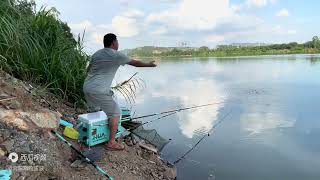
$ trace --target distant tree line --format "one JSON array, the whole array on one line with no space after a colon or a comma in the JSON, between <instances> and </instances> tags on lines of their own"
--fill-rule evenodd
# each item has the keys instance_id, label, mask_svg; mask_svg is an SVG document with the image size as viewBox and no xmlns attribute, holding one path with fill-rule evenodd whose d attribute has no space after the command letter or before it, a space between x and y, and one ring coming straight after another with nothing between
<instances>
[{"instance_id":1,"label":"distant tree line","mask_svg":"<svg viewBox=\"0 0 320 180\"><path fill-rule=\"evenodd\" d=\"M128 54L132 56L147 57L157 56L155 57L186 57L190 56L199 57L207 57L212 56L216 57L233 56L239 56L262 55L266 55L289 54L300 54L304 53L309 54L320 53L320 39L318 36L314 36L311 41L304 43L300 44L296 42L285 43L281 44L275 44L259 46L220 45L215 48L211 49L209 47L203 46L199 48L191 48L185 47L181 48L177 47L173 48L157 47L149 46L134 49Z\"/></svg>"}]
</instances>

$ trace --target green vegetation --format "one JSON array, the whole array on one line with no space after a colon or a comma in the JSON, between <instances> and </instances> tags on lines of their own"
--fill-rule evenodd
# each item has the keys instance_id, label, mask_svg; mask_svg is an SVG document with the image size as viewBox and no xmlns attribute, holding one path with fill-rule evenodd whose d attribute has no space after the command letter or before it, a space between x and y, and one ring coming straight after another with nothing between
<instances>
[{"instance_id":1,"label":"green vegetation","mask_svg":"<svg viewBox=\"0 0 320 180\"><path fill-rule=\"evenodd\" d=\"M320 53L320 40L318 36L315 36L311 41L301 44L294 42L286 44L277 44L258 46L246 46L248 47L237 45L221 45L214 49L210 49L205 46L198 48L190 48L186 47L180 48L175 48L153 47L151 46L139 48L134 49L130 51L129 55L137 57L218 57L241 56L269 55L290 54L311 54Z\"/></svg>"},{"instance_id":2,"label":"green vegetation","mask_svg":"<svg viewBox=\"0 0 320 180\"><path fill-rule=\"evenodd\" d=\"M86 74L86 65L88 61L88 56L84 53L82 43L82 38L74 39L67 24L62 22L58 18L58 13L54 8L49 10L43 9L35 13L35 3L27 1L7 0L0 0L0 68L5 71L12 74L16 77L26 81L30 81L39 85L47 87L48 90L65 101L74 102L80 102L83 98L82 87Z\"/></svg>"}]
</instances>

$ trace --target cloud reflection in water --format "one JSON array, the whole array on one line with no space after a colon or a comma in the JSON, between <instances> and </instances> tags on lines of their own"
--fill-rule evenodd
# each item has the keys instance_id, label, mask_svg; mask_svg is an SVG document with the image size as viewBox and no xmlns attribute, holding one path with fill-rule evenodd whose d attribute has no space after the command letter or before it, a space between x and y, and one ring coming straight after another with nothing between
<instances>
[{"instance_id":1,"label":"cloud reflection in water","mask_svg":"<svg viewBox=\"0 0 320 180\"><path fill-rule=\"evenodd\" d=\"M223 101L226 97L221 86L220 86L213 80L201 80L197 81L185 80L177 83L174 87L168 88L163 92L166 96L166 98L178 98L181 103L181 107L187 107L218 102L214 105L196 109L193 111L182 112L178 113L178 121L179 127L182 133L188 138L192 138L197 131L200 131L204 133L208 132L213 126L218 117L219 111L224 105ZM159 94L159 92L156 93Z\"/></svg>"},{"instance_id":2,"label":"cloud reflection in water","mask_svg":"<svg viewBox=\"0 0 320 180\"><path fill-rule=\"evenodd\" d=\"M262 133L265 131L274 129L279 128L284 128L293 127L295 123L295 120L287 119L283 116L283 115L270 112L264 112L260 113L256 112L252 112L250 113L246 113L241 116L241 125L242 129L243 129L250 132L250 136L251 135Z\"/></svg>"}]
</instances>

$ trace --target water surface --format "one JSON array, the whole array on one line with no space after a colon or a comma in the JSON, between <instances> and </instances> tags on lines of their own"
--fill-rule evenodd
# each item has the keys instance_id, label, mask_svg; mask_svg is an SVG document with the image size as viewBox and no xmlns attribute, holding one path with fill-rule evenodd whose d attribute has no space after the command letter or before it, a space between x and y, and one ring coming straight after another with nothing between
<instances>
[{"instance_id":1,"label":"water surface","mask_svg":"<svg viewBox=\"0 0 320 180\"><path fill-rule=\"evenodd\" d=\"M173 162L196 143L205 134L212 131L211 136L207 136L186 158L177 164L178 174L178 179L208 179L227 180L231 179L244 180L263 180L278 179L299 180L304 179L313 180L320 179L320 120L320 55L288 55L286 56L273 56L230 58L203 58L171 59L158 61L158 68L142 68L122 67L116 76L118 82L136 72L146 83L146 88L137 95L136 103L131 106L136 116L196 105L217 102L217 104L204 108L180 112L169 117L145 125L145 128L155 128L163 137L173 140L162 150L162 157ZM215 124L230 111L230 115L216 128L211 130ZM152 120L152 118L147 118L142 121ZM119 98L120 102L124 103L123 99Z\"/></svg>"}]
</instances>

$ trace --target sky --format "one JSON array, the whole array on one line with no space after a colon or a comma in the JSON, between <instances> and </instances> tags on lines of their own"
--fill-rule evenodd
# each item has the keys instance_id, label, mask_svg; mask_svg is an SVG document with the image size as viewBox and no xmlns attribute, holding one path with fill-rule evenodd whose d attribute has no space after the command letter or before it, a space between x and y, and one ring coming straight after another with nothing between
<instances>
[{"instance_id":1,"label":"sky","mask_svg":"<svg viewBox=\"0 0 320 180\"><path fill-rule=\"evenodd\" d=\"M93 52L103 47L103 36L107 33L111 32L117 34L120 45L120 49L124 49L145 46L180 46L185 43L189 46L194 47L207 46L211 48L221 44L240 43L278 43L297 42L301 43L311 40L314 35L319 35L320 24L315 22L320 19L319 6L320 8L320 1L303 0L185 0L66 0L35 0L39 9L43 5L48 8L55 7L60 13L59 18L63 21L68 23L75 36L85 32L85 49L89 52Z\"/></svg>"}]
</instances>

